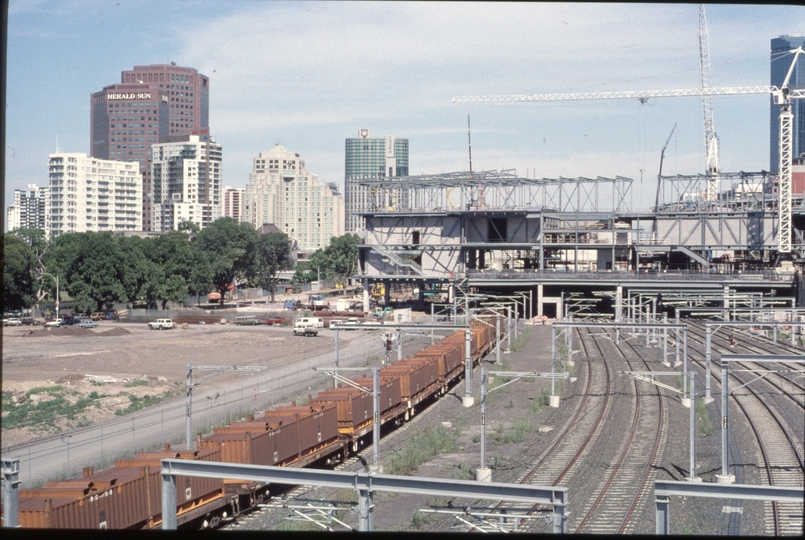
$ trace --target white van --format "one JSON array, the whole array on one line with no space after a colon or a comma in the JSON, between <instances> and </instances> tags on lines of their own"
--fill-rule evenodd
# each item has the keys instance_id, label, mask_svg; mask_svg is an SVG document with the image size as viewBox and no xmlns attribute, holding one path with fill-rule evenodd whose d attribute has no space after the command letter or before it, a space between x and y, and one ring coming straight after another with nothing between
<instances>
[{"instance_id":1,"label":"white van","mask_svg":"<svg viewBox=\"0 0 805 540\"><path fill-rule=\"evenodd\" d=\"M324 328L324 323L323 318L319 317L302 317L297 320L297 324L301 323L317 328Z\"/></svg>"}]
</instances>

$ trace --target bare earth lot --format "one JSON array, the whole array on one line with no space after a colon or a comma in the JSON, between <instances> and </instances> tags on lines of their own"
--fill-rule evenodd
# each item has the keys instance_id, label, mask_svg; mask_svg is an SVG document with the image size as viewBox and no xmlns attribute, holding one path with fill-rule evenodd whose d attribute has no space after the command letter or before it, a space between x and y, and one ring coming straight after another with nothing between
<instances>
[{"instance_id":1,"label":"bare earth lot","mask_svg":"<svg viewBox=\"0 0 805 540\"><path fill-rule=\"evenodd\" d=\"M248 327L230 325L192 325L164 331L149 330L144 323L103 322L95 329L73 327L53 328L3 327L2 383L3 399L3 448L9 447L49 433L99 422L119 415L137 399L183 395L188 363L195 365L230 365L271 366L284 361L334 349L334 340L330 331L324 331L316 338L294 337L290 329L264 326ZM9 415L13 408L27 403L29 407L34 404L63 398L68 406L91 398L93 403L70 418L37 424L30 428L8 429ZM358 334L341 332L342 344Z\"/></svg>"}]
</instances>

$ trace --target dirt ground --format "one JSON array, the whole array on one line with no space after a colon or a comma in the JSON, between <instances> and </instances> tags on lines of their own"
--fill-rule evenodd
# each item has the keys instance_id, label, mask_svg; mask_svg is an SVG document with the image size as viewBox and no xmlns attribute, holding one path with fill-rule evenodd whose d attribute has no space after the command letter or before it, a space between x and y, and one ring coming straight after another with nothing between
<instances>
[{"instance_id":1,"label":"dirt ground","mask_svg":"<svg viewBox=\"0 0 805 540\"><path fill-rule=\"evenodd\" d=\"M7 418L11 408L26 403L30 405L63 397L71 405L92 395L95 403L72 419L62 419L52 425L37 425L21 429L2 429L3 447L13 446L45 434L106 420L132 403L132 397L173 396L184 392L188 362L194 365L237 365L267 366L311 354L334 349L333 331L322 330L317 338L294 337L290 328L262 326L208 325L183 325L173 330L159 331L149 330L146 324L103 321L94 330L75 327L51 328L3 327L2 367L3 419ZM341 343L348 341L358 334L341 332Z\"/></svg>"}]
</instances>

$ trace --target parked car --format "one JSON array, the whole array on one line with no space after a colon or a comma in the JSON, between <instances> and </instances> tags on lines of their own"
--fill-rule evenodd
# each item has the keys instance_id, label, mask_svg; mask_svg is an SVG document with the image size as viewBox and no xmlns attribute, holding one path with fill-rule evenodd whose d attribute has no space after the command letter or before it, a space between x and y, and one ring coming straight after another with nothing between
<instances>
[{"instance_id":1,"label":"parked car","mask_svg":"<svg viewBox=\"0 0 805 540\"><path fill-rule=\"evenodd\" d=\"M62 320L62 322L61 326L71 326L80 324L80 319L76 318L66 318Z\"/></svg>"},{"instance_id":2,"label":"parked car","mask_svg":"<svg viewBox=\"0 0 805 540\"><path fill-rule=\"evenodd\" d=\"M148 323L148 327L151 329L163 330L164 329L173 329L174 325L171 319L158 319Z\"/></svg>"},{"instance_id":3,"label":"parked car","mask_svg":"<svg viewBox=\"0 0 805 540\"><path fill-rule=\"evenodd\" d=\"M82 328L94 328L100 326L97 322L88 319L80 321L79 326Z\"/></svg>"},{"instance_id":4,"label":"parked car","mask_svg":"<svg viewBox=\"0 0 805 540\"><path fill-rule=\"evenodd\" d=\"M19 319L15 318L4 318L3 321L3 326L21 326L23 322Z\"/></svg>"},{"instance_id":5,"label":"parked car","mask_svg":"<svg viewBox=\"0 0 805 540\"><path fill-rule=\"evenodd\" d=\"M21 321L22 325L31 326L37 326L41 324L41 323L34 318L32 317L25 317L21 319Z\"/></svg>"},{"instance_id":6,"label":"parked car","mask_svg":"<svg viewBox=\"0 0 805 540\"><path fill-rule=\"evenodd\" d=\"M106 313L101 311L102 312L94 312L90 315L90 319L94 321L102 320L106 319Z\"/></svg>"},{"instance_id":7,"label":"parked car","mask_svg":"<svg viewBox=\"0 0 805 540\"><path fill-rule=\"evenodd\" d=\"M314 324L309 322L301 322L297 321L293 329L293 334L307 337L310 336L317 336L318 331Z\"/></svg>"},{"instance_id":8,"label":"parked car","mask_svg":"<svg viewBox=\"0 0 805 540\"><path fill-rule=\"evenodd\" d=\"M46 320L44 324L45 327L59 327L63 324L63 319L59 318L51 318Z\"/></svg>"}]
</instances>

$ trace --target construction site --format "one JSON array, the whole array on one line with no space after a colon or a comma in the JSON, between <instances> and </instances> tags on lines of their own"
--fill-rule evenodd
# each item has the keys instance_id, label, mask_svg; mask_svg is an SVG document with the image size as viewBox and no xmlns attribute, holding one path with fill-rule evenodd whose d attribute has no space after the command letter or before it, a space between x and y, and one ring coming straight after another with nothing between
<instances>
[{"instance_id":1,"label":"construction site","mask_svg":"<svg viewBox=\"0 0 805 540\"><path fill-rule=\"evenodd\" d=\"M523 103L608 99L701 98L707 168L695 176L663 173L663 158L673 129L660 153L654 206L642 209L629 207L635 181L626 177L527 178L511 170L472 171L471 144L469 171L432 175L366 178L355 182L373 201L372 210L361 214L366 222L365 243L360 247L358 280L363 283L365 311L373 301L382 305L406 305L436 313L455 312L458 297L466 299L469 292L523 297L517 312L522 317L605 316L620 320L625 305L652 300L662 308L679 307L677 316L695 314L729 318L731 309L787 310L791 318L805 302L805 291L800 280L805 260L805 162L793 155L793 104L805 91L788 86L803 51L801 47L786 53L788 71L781 86L711 87L707 27L703 6L699 8L699 89L455 97L452 103ZM712 96L768 94L779 111L779 171L722 171L719 162Z\"/></svg>"}]
</instances>

